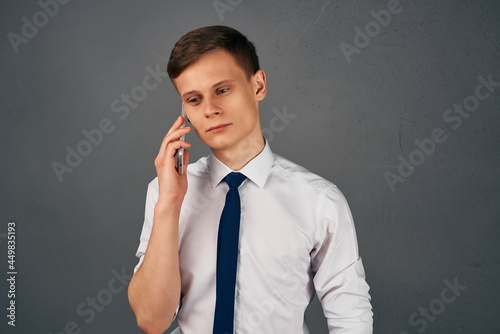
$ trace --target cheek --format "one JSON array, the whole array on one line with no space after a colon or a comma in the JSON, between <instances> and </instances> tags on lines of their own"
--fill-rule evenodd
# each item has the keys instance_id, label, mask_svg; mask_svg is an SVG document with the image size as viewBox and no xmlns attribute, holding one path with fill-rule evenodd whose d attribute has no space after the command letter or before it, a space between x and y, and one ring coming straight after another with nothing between
<instances>
[{"instance_id":1,"label":"cheek","mask_svg":"<svg viewBox=\"0 0 500 334\"><path fill-rule=\"evenodd\" d=\"M259 118L258 113L258 103L253 97L252 92L246 92L246 94L242 95L236 105L236 109L237 111L239 106L245 106L244 110L240 110L243 112L239 116L240 119L246 123L253 124Z\"/></svg>"},{"instance_id":2,"label":"cheek","mask_svg":"<svg viewBox=\"0 0 500 334\"><path fill-rule=\"evenodd\" d=\"M193 127L198 137L201 138L200 133L193 125Z\"/></svg>"}]
</instances>

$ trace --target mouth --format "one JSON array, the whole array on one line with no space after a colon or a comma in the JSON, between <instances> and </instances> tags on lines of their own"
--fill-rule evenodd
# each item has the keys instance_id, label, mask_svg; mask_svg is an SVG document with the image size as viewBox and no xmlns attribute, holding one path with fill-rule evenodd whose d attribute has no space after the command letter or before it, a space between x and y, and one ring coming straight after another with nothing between
<instances>
[{"instance_id":1,"label":"mouth","mask_svg":"<svg viewBox=\"0 0 500 334\"><path fill-rule=\"evenodd\" d=\"M225 124L220 124L216 126L212 127L207 130L207 132L216 132L221 131L225 128L232 124L233 123L223 123Z\"/></svg>"}]
</instances>

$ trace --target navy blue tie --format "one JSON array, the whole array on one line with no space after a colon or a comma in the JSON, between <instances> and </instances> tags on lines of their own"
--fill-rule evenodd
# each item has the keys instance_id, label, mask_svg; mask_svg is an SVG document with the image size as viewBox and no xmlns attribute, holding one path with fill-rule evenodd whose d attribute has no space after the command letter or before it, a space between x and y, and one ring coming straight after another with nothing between
<instances>
[{"instance_id":1,"label":"navy blue tie","mask_svg":"<svg viewBox=\"0 0 500 334\"><path fill-rule=\"evenodd\" d=\"M242 173L231 172L224 179L229 186L229 190L226 196L224 209L221 216L218 233L217 248L216 289L216 301L214 321L213 334L233 334L234 310L234 300L236 276L238 252L239 233L241 209L240 198L238 188L246 178Z\"/></svg>"}]
</instances>

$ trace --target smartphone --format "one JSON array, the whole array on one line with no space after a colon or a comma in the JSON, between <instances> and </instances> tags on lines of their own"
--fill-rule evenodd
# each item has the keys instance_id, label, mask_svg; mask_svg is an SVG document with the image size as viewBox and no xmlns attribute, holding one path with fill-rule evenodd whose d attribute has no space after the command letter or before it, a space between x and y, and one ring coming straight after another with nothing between
<instances>
[{"instance_id":1,"label":"smartphone","mask_svg":"<svg viewBox=\"0 0 500 334\"><path fill-rule=\"evenodd\" d=\"M176 156L176 165L178 174L182 175L184 171L184 167L183 163L184 159L184 148L182 147L178 149ZM184 105L182 102L182 105L181 114L184 120L182 125L181 128L184 128L186 125L186 118L184 109ZM185 139L185 135L182 135L180 139L184 141Z\"/></svg>"}]
</instances>

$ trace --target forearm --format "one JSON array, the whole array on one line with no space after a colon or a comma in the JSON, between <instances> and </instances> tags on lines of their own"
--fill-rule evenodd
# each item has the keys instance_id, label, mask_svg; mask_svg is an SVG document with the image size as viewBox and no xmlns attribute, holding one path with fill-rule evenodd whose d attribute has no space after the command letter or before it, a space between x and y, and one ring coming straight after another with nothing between
<instances>
[{"instance_id":1,"label":"forearm","mask_svg":"<svg viewBox=\"0 0 500 334\"><path fill-rule=\"evenodd\" d=\"M153 226L150 238L143 262L131 280L128 291L130 305L136 316L139 327L147 333L161 333L169 327L174 315L180 299L180 279L178 249L178 226L180 211L180 204L156 205Z\"/></svg>"}]
</instances>

